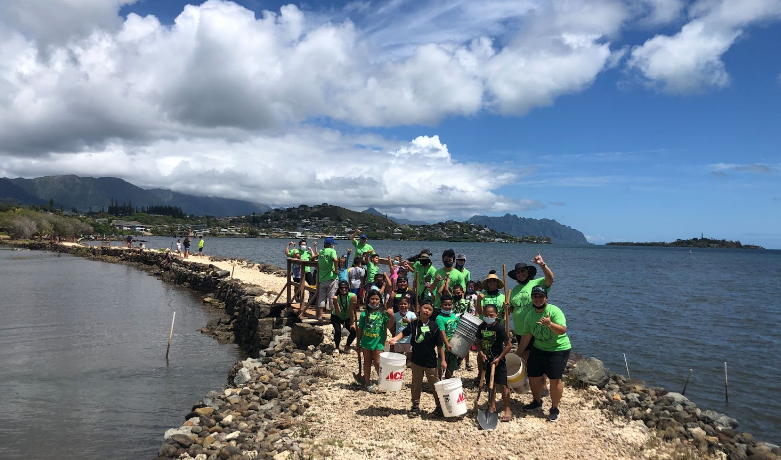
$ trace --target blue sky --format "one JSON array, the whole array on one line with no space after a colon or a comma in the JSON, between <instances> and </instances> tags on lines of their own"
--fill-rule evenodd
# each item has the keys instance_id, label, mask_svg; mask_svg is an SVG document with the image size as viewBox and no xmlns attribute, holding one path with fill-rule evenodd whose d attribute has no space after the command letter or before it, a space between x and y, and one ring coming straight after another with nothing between
<instances>
[{"instance_id":1,"label":"blue sky","mask_svg":"<svg viewBox=\"0 0 781 460\"><path fill-rule=\"evenodd\" d=\"M372 206L391 215L419 220L464 219L477 214L551 218L582 231L591 242L673 240L702 234L781 249L781 134L781 0L720 1L642 0L543 0L313 2L100 0L60 1L59 8L43 8L21 0L0 4L0 85L6 95L0 110L0 177L31 177L54 174L121 177L142 187L167 187L181 192L247 199L278 206L328 202L359 210Z\"/></svg>"}]
</instances>

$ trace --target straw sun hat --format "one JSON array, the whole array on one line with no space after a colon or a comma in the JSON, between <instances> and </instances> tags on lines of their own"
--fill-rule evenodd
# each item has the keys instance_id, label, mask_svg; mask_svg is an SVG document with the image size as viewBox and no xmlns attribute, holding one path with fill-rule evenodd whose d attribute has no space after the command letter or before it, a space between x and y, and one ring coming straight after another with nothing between
<instances>
[{"instance_id":1,"label":"straw sun hat","mask_svg":"<svg viewBox=\"0 0 781 460\"><path fill-rule=\"evenodd\" d=\"M481 287L482 289L487 291L488 289L488 281L491 280L496 280L498 284L498 289L503 289L504 285L503 281L495 274L491 272L482 282Z\"/></svg>"}]
</instances>

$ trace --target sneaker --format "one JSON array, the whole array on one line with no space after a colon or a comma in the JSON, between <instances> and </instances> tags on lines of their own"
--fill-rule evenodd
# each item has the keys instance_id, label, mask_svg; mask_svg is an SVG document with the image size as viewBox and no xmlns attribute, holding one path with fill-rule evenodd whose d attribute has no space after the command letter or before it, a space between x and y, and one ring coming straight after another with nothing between
<instances>
[{"instance_id":1,"label":"sneaker","mask_svg":"<svg viewBox=\"0 0 781 460\"><path fill-rule=\"evenodd\" d=\"M409 418L418 418L420 415L421 414L419 406L412 406L412 407L409 412L408 415Z\"/></svg>"},{"instance_id":2,"label":"sneaker","mask_svg":"<svg viewBox=\"0 0 781 460\"><path fill-rule=\"evenodd\" d=\"M549 422L555 422L558 420L560 412L558 408L552 406L549 412L548 419Z\"/></svg>"},{"instance_id":3,"label":"sneaker","mask_svg":"<svg viewBox=\"0 0 781 460\"><path fill-rule=\"evenodd\" d=\"M541 393L541 396L544 397L549 396L550 394L550 392L548 388L544 388Z\"/></svg>"},{"instance_id":4,"label":"sneaker","mask_svg":"<svg viewBox=\"0 0 781 460\"><path fill-rule=\"evenodd\" d=\"M442 410L440 406L437 406L431 413L431 415L435 417L444 418L444 415Z\"/></svg>"},{"instance_id":5,"label":"sneaker","mask_svg":"<svg viewBox=\"0 0 781 460\"><path fill-rule=\"evenodd\" d=\"M533 400L532 402L523 406L522 405L522 410L526 412L534 411L543 409L542 408L542 403L541 401Z\"/></svg>"},{"instance_id":6,"label":"sneaker","mask_svg":"<svg viewBox=\"0 0 781 460\"><path fill-rule=\"evenodd\" d=\"M372 393L376 391L378 387L374 384L370 384L366 389L366 391L371 392L373 392Z\"/></svg>"}]
</instances>

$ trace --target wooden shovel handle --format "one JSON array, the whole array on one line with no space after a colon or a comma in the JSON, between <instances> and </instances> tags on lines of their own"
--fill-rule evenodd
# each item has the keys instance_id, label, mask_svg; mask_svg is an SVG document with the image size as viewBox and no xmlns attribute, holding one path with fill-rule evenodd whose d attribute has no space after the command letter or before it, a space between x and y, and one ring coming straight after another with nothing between
<instances>
[{"instance_id":1,"label":"wooden shovel handle","mask_svg":"<svg viewBox=\"0 0 781 460\"><path fill-rule=\"evenodd\" d=\"M494 363L492 363L491 368L491 373L489 390L492 391L494 390L494 384L495 370L496 364Z\"/></svg>"}]
</instances>

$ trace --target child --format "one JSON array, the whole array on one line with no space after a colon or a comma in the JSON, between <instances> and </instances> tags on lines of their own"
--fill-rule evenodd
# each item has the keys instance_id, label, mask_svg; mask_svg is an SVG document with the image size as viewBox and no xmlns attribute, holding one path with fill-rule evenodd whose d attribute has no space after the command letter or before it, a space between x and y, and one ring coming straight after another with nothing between
<instances>
[{"instance_id":1,"label":"child","mask_svg":"<svg viewBox=\"0 0 781 460\"><path fill-rule=\"evenodd\" d=\"M422 386L423 375L426 375L429 386L434 389L434 384L439 381L437 374L437 363L438 357L444 370L447 366L444 354L442 336L436 323L430 320L433 310L432 302L426 301L420 307L420 318L413 321L392 339L390 343L395 346L396 342L405 336L411 336L412 350L411 357L412 379L412 389L411 393L412 405L409 415L411 419L420 415L419 405ZM444 416L435 390L433 394L436 408L431 414L437 416Z\"/></svg>"},{"instance_id":2,"label":"child","mask_svg":"<svg viewBox=\"0 0 781 460\"><path fill-rule=\"evenodd\" d=\"M357 296L349 291L349 281L340 281L338 285L337 295L333 297L334 310L331 315L331 323L334 328L334 341L336 349L338 350L341 339L342 326L348 327L349 332L346 344L344 348L344 353L348 353L352 343L356 336L356 330L353 320L355 311L357 304Z\"/></svg>"},{"instance_id":3,"label":"child","mask_svg":"<svg viewBox=\"0 0 781 460\"><path fill-rule=\"evenodd\" d=\"M452 378L454 371L460 368L462 359L451 352L451 347L449 342L456 330L460 318L453 314L453 298L448 294L441 295L440 315L436 317L436 322L441 332L446 349L445 356L447 367L445 373L445 378ZM455 286L460 287L460 285Z\"/></svg>"},{"instance_id":4,"label":"child","mask_svg":"<svg viewBox=\"0 0 781 460\"><path fill-rule=\"evenodd\" d=\"M372 290L367 294L368 300L366 311L362 312L359 321L357 334L358 344L355 351L361 352L363 348L364 384L364 388L368 391L374 391L376 387L370 383L372 363L379 377L379 364L380 354L384 349L386 338L386 331L389 326L393 328L393 318L388 315L381 307L381 296L380 292L376 290Z\"/></svg>"},{"instance_id":5,"label":"child","mask_svg":"<svg viewBox=\"0 0 781 460\"><path fill-rule=\"evenodd\" d=\"M486 385L490 384L491 365L495 363L494 376L494 385L501 391L504 410L503 422L508 422L512 420L512 414L510 408L510 395L507 383L507 370L505 358L506 354L510 352L512 344L505 331L505 327L497 322L498 310L494 304L483 305L483 312L484 322L478 327L477 340L479 347L479 362L485 363L486 373ZM490 412L496 412L495 395L494 391L490 404Z\"/></svg>"},{"instance_id":6,"label":"child","mask_svg":"<svg viewBox=\"0 0 781 460\"><path fill-rule=\"evenodd\" d=\"M456 285L453 289L453 314L460 318L465 313L473 314L473 307L472 303L469 299L464 297L464 288L460 285ZM466 370L469 371L474 370L470 362L470 355L468 352L465 358L466 364Z\"/></svg>"},{"instance_id":7,"label":"child","mask_svg":"<svg viewBox=\"0 0 781 460\"><path fill-rule=\"evenodd\" d=\"M396 302L399 311L394 314L396 328L395 333L398 334L402 332L404 328L417 318L414 312L409 310L410 304L411 294L405 294L398 298ZM394 352L404 354L407 358L406 364L409 368L412 347L411 346L409 337L403 337L394 344Z\"/></svg>"}]
</instances>

